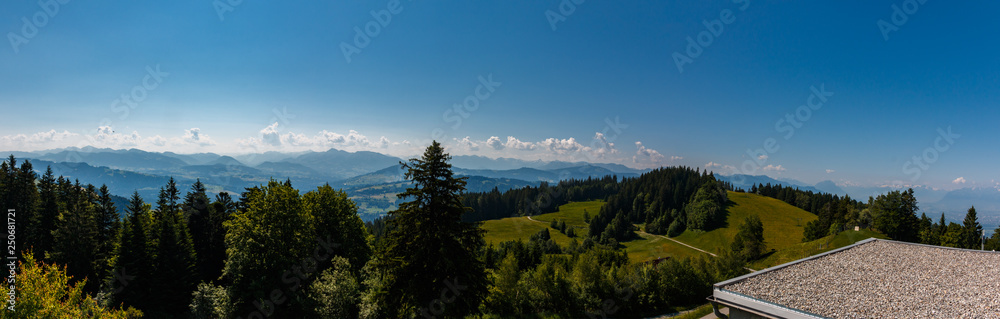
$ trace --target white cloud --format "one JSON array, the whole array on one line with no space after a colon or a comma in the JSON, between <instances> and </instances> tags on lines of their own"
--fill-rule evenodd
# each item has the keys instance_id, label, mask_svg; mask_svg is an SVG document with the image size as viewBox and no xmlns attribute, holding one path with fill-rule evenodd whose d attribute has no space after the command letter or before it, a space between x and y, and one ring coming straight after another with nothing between
<instances>
[{"instance_id":1,"label":"white cloud","mask_svg":"<svg viewBox=\"0 0 1000 319\"><path fill-rule=\"evenodd\" d=\"M407 156L419 154L419 150L413 148L410 141L394 142L383 135L376 140L370 139L365 135L355 130L350 130L345 134L324 130L320 131L314 135L292 132L282 132L283 128L276 122L259 131L257 137L251 137L243 139L235 139L238 146L237 153L243 153L273 151L325 151L331 148L348 151L377 151L400 156Z\"/></svg>"},{"instance_id":2,"label":"white cloud","mask_svg":"<svg viewBox=\"0 0 1000 319\"><path fill-rule=\"evenodd\" d=\"M756 157L760 160L766 160L770 157L768 155L764 154L763 154Z\"/></svg>"},{"instance_id":3,"label":"white cloud","mask_svg":"<svg viewBox=\"0 0 1000 319\"><path fill-rule=\"evenodd\" d=\"M599 159L603 159L609 156L615 155L620 152L615 148L615 143L609 141L603 133L596 132L591 144L591 148L595 157Z\"/></svg>"},{"instance_id":4,"label":"white cloud","mask_svg":"<svg viewBox=\"0 0 1000 319\"><path fill-rule=\"evenodd\" d=\"M168 140L158 135L157 135L148 139L148 140L152 145L160 147L166 146L168 142Z\"/></svg>"},{"instance_id":5,"label":"white cloud","mask_svg":"<svg viewBox=\"0 0 1000 319\"><path fill-rule=\"evenodd\" d=\"M724 165L719 163L713 162L709 161L711 162L705 164L704 167L707 170L717 171L724 172L728 171L729 172L736 172L736 168L734 166L728 165Z\"/></svg>"},{"instance_id":6,"label":"white cloud","mask_svg":"<svg viewBox=\"0 0 1000 319\"><path fill-rule=\"evenodd\" d=\"M966 183L966 179L963 177L959 177L952 181L953 184L962 184Z\"/></svg>"},{"instance_id":7,"label":"white cloud","mask_svg":"<svg viewBox=\"0 0 1000 319\"><path fill-rule=\"evenodd\" d=\"M632 159L633 163L638 164L644 164L648 167L653 167L658 166L664 160L665 156L660 153L656 150L650 149L644 146L641 141L636 141L635 143L637 150L635 154Z\"/></svg>"},{"instance_id":8,"label":"white cloud","mask_svg":"<svg viewBox=\"0 0 1000 319\"><path fill-rule=\"evenodd\" d=\"M500 139L499 137L495 136L491 136L486 142L487 145L492 148L496 150L503 150L506 146Z\"/></svg>"},{"instance_id":9,"label":"white cloud","mask_svg":"<svg viewBox=\"0 0 1000 319\"><path fill-rule=\"evenodd\" d=\"M185 134L182 138L184 142L190 143L201 146L205 146L216 145L216 142L212 140L209 136L202 134L200 128L192 128L188 130L185 130Z\"/></svg>"},{"instance_id":10,"label":"white cloud","mask_svg":"<svg viewBox=\"0 0 1000 319\"><path fill-rule=\"evenodd\" d=\"M506 148L519 150L532 151L536 149L536 144L534 143L520 141L520 140L512 136L508 136L505 144L504 145Z\"/></svg>"},{"instance_id":11,"label":"white cloud","mask_svg":"<svg viewBox=\"0 0 1000 319\"><path fill-rule=\"evenodd\" d=\"M65 130L60 133L53 129L49 131L35 133L30 135L20 134L0 136L0 149L9 150L23 150L28 151L39 150L72 146L83 137L79 134L70 132Z\"/></svg>"},{"instance_id":12,"label":"white cloud","mask_svg":"<svg viewBox=\"0 0 1000 319\"><path fill-rule=\"evenodd\" d=\"M282 143L280 134L278 131L278 127L279 123L275 122L259 131L260 141L265 144L273 146L280 146Z\"/></svg>"},{"instance_id":13,"label":"white cloud","mask_svg":"<svg viewBox=\"0 0 1000 319\"><path fill-rule=\"evenodd\" d=\"M786 170L782 165L777 165L777 166L770 164L762 168L763 170L768 171L782 172Z\"/></svg>"},{"instance_id":14,"label":"white cloud","mask_svg":"<svg viewBox=\"0 0 1000 319\"><path fill-rule=\"evenodd\" d=\"M835 172L835 170L831 169L826 169L826 171L825 169L826 173L830 174Z\"/></svg>"},{"instance_id":15,"label":"white cloud","mask_svg":"<svg viewBox=\"0 0 1000 319\"><path fill-rule=\"evenodd\" d=\"M684 159L684 157L678 156L671 156L670 159L672 161L680 160Z\"/></svg>"},{"instance_id":16,"label":"white cloud","mask_svg":"<svg viewBox=\"0 0 1000 319\"><path fill-rule=\"evenodd\" d=\"M105 147L118 149L125 148L135 148L141 144L142 138L136 130L129 134L122 134L115 131L109 126L100 126L97 130L97 134L93 136L94 146L97 147Z\"/></svg>"},{"instance_id":17,"label":"white cloud","mask_svg":"<svg viewBox=\"0 0 1000 319\"><path fill-rule=\"evenodd\" d=\"M452 138L457 144L459 146L467 150L472 151L478 151L479 149L479 144L474 141L468 136L467 136L460 140L456 138Z\"/></svg>"},{"instance_id":18,"label":"white cloud","mask_svg":"<svg viewBox=\"0 0 1000 319\"><path fill-rule=\"evenodd\" d=\"M28 138L28 142L33 143L39 143L58 142L63 141L69 138L79 136L79 134L70 132L66 130L62 132L58 132L53 129L47 132L41 132L33 134Z\"/></svg>"},{"instance_id":19,"label":"white cloud","mask_svg":"<svg viewBox=\"0 0 1000 319\"><path fill-rule=\"evenodd\" d=\"M580 150L588 150L591 148L586 147L579 143L573 137L569 137L571 138L565 139L549 138L539 142L537 144L544 149L554 152L558 154L565 154L570 152L574 152Z\"/></svg>"}]
</instances>

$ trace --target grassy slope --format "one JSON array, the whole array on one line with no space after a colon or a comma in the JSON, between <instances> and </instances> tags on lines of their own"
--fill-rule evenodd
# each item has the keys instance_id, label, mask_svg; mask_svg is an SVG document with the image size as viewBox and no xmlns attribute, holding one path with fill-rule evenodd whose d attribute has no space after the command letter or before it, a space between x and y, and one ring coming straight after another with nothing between
<instances>
[{"instance_id":1,"label":"grassy slope","mask_svg":"<svg viewBox=\"0 0 1000 319\"><path fill-rule=\"evenodd\" d=\"M729 208L728 226L707 232L701 231L686 231L674 239L708 251L715 252L728 247L744 218L752 214L757 214L761 219L764 226L766 246L777 251L750 265L755 269L761 269L847 245L866 238L881 236L880 234L866 231L858 232L851 231L812 242L802 244L804 224L817 218L812 214L776 199L752 194L728 192L728 196L733 203ZM547 228L552 220L565 220L568 226L576 228L578 242L587 232L587 226L582 215L585 209L593 217L605 203L598 201L569 203L560 207L558 212L534 216L532 221L525 217L516 217L485 221L483 227L487 232L486 241L495 245L501 242L511 240L529 240L532 235L543 229ZM683 258L697 256L702 253L657 236L642 234L640 239L622 243L630 259L634 262L640 262L662 257ZM550 236L561 246L566 247L572 239L550 228Z\"/></svg>"},{"instance_id":2,"label":"grassy slope","mask_svg":"<svg viewBox=\"0 0 1000 319\"><path fill-rule=\"evenodd\" d=\"M582 237L588 233L588 225L583 218L585 209L593 218L605 203L601 201L589 201L587 202L574 202L560 206L557 212L540 215L532 217L533 221L525 217L515 217L485 221L482 227L487 231L486 238L487 243L498 244L503 241L518 240L528 241L532 235L548 227L551 220L565 220L568 227L573 227L578 235L577 242L582 241ZM554 229L549 228L550 236L561 246L566 247L573 240Z\"/></svg>"},{"instance_id":3,"label":"grassy slope","mask_svg":"<svg viewBox=\"0 0 1000 319\"><path fill-rule=\"evenodd\" d=\"M559 211L531 217L535 220L533 221L525 217L515 217L485 221L482 227L487 231L486 241L495 245L507 240L529 240L532 235L543 229L547 228L552 220L564 220L569 227L573 227L578 235L577 240L582 242L582 238L588 231L588 225L584 220L584 210L594 217L605 203L601 201L589 201L587 202L575 202L560 206ZM623 243L627 254L632 262L641 262L663 257L683 258L696 256L701 253L678 244L661 237L643 234L640 239ZM566 247L572 239L549 227L550 236L561 246Z\"/></svg>"},{"instance_id":4,"label":"grassy slope","mask_svg":"<svg viewBox=\"0 0 1000 319\"><path fill-rule=\"evenodd\" d=\"M622 243L626 248L626 251L630 260L634 262L638 262L647 261L663 257L684 258L696 257L703 253L676 243L660 236L652 235L643 233L639 235L642 238Z\"/></svg>"},{"instance_id":5,"label":"grassy slope","mask_svg":"<svg viewBox=\"0 0 1000 319\"><path fill-rule=\"evenodd\" d=\"M487 232L485 236L486 242L497 246L500 242L517 240L528 241L532 235L548 227L548 223L530 220L526 217L511 217L497 220L489 220L484 222L482 226ZM565 247L570 243L571 239L564 235L553 229L549 229L550 236L561 246Z\"/></svg>"},{"instance_id":6,"label":"grassy slope","mask_svg":"<svg viewBox=\"0 0 1000 319\"><path fill-rule=\"evenodd\" d=\"M776 199L753 194L729 192L728 197L732 203L729 207L729 214L726 227L706 232L688 230L674 238L680 241L707 251L716 252L722 249L727 249L743 221L748 215L757 214L760 218L764 227L764 238L768 249L781 250L802 243L804 226L807 222L817 219L817 216Z\"/></svg>"},{"instance_id":7,"label":"grassy slope","mask_svg":"<svg viewBox=\"0 0 1000 319\"><path fill-rule=\"evenodd\" d=\"M581 236L586 235L588 231L588 223L584 221L584 211L588 212L591 218L597 215L605 203L602 201L589 201L587 202L573 202L560 206L558 211L553 213L544 214L531 217L535 220L543 222L547 225L553 220L560 221L565 221L568 227L575 228L575 232Z\"/></svg>"}]
</instances>

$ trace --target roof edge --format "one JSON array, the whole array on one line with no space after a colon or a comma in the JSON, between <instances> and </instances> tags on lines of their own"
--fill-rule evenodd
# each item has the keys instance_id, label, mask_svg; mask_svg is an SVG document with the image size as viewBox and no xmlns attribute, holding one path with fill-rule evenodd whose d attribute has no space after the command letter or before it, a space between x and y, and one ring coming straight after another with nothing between
<instances>
[{"instance_id":1,"label":"roof edge","mask_svg":"<svg viewBox=\"0 0 1000 319\"><path fill-rule=\"evenodd\" d=\"M839 248L793 261L754 272L714 284L714 288L721 288L721 287L736 283L745 279L749 278L768 272L791 266L797 264L807 261L816 259L842 251L871 242L885 239L872 238L868 238L847 246Z\"/></svg>"},{"instance_id":2,"label":"roof edge","mask_svg":"<svg viewBox=\"0 0 1000 319\"><path fill-rule=\"evenodd\" d=\"M707 299L711 302L722 304L732 308L736 308L764 317L784 318L793 319L825 319L826 317L820 315L758 299L738 293L717 288L715 288L712 296Z\"/></svg>"}]
</instances>

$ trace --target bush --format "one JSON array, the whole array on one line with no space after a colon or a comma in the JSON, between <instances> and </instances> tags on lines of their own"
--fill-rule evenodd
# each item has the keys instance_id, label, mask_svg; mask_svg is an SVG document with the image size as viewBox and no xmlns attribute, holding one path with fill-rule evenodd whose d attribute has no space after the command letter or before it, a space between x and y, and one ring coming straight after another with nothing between
<instances>
[{"instance_id":1,"label":"bush","mask_svg":"<svg viewBox=\"0 0 1000 319\"><path fill-rule=\"evenodd\" d=\"M672 222L668 230L667 235L670 237L675 237L680 235L685 229L685 227L683 223L678 219Z\"/></svg>"},{"instance_id":2,"label":"bush","mask_svg":"<svg viewBox=\"0 0 1000 319\"><path fill-rule=\"evenodd\" d=\"M21 273L17 276L18 296L18 301L13 312L3 309L4 317L27 318L142 318L142 312L130 307L124 310L103 308L90 296L83 291L87 279L70 284L72 278L66 274L63 267L52 264L47 264L36 261L31 253L24 253L24 261L20 263Z\"/></svg>"},{"instance_id":3,"label":"bush","mask_svg":"<svg viewBox=\"0 0 1000 319\"><path fill-rule=\"evenodd\" d=\"M742 259L748 261L754 260L760 257L766 248L764 241L763 230L763 226L760 218L756 215L749 215L740 226L732 244L732 251Z\"/></svg>"},{"instance_id":4,"label":"bush","mask_svg":"<svg viewBox=\"0 0 1000 319\"><path fill-rule=\"evenodd\" d=\"M308 295L314 306L315 313L322 318L352 318L358 315L358 304L360 300L360 292L359 283L351 272L351 266L348 260L339 256L334 258L332 267L322 272L318 279L310 285Z\"/></svg>"},{"instance_id":5,"label":"bush","mask_svg":"<svg viewBox=\"0 0 1000 319\"><path fill-rule=\"evenodd\" d=\"M229 313L230 305L230 301L229 296L224 287L216 286L210 284L202 283L198 285L197 290L193 293L193 297L190 306L193 318L227 318Z\"/></svg>"}]
</instances>

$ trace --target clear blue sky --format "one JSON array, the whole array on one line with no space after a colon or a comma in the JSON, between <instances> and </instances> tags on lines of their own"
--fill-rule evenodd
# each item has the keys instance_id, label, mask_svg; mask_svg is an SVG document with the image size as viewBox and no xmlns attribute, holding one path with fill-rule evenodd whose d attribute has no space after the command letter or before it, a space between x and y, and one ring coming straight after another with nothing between
<instances>
[{"instance_id":1,"label":"clear blue sky","mask_svg":"<svg viewBox=\"0 0 1000 319\"><path fill-rule=\"evenodd\" d=\"M7 41L0 46L0 150L34 150L87 145L160 151L238 153L251 151L322 149L370 150L411 157L436 136L455 154L623 163L635 167L684 165L815 182L828 179L846 185L917 184L945 188L995 186L997 178L1000 59L997 54L1000 3L989 1L957 2L927 1L915 9L904 1L749 2L713 1L587 1L568 9L572 1L401 1L384 27L371 15L392 6L394 1L245 1L221 13L210 1L74 1L44 8L34 1L8 1L0 5L0 28ZM787 139L779 121L807 102L813 86L834 93ZM708 40L705 22L721 18L729 19L707 47L679 72L673 53L685 54L689 38ZM937 160L927 165L906 162L934 147L939 127L961 136L930 153ZM750 172L740 168L770 138L780 146ZM489 77L500 85L478 90L483 98L474 111L453 111ZM379 32L347 60L341 43L355 45L356 29L365 30ZM146 97L131 108L114 100L133 93ZM899 26L893 24L894 5L911 12ZM897 28L884 38L879 19ZM616 119L627 129L605 129ZM158 66L161 76L143 81Z\"/></svg>"}]
</instances>

